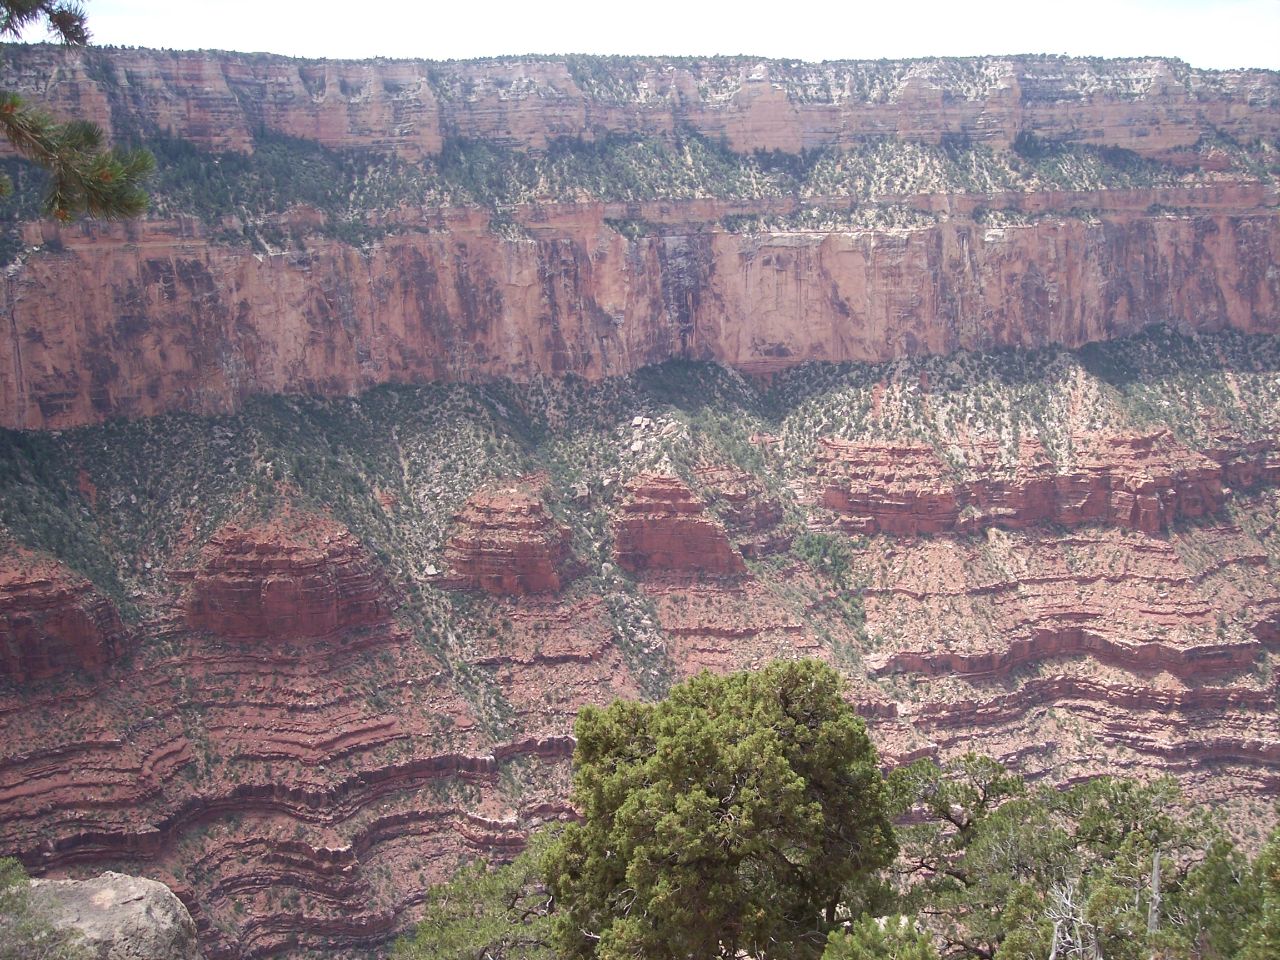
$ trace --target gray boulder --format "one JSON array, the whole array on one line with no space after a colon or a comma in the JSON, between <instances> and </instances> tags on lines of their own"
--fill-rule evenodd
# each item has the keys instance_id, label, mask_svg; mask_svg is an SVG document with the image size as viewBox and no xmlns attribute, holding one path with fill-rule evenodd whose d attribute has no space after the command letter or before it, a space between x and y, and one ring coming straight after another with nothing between
<instances>
[{"instance_id":1,"label":"gray boulder","mask_svg":"<svg viewBox=\"0 0 1280 960\"><path fill-rule=\"evenodd\" d=\"M76 929L82 934L88 955L95 960L200 960L195 924L186 908L167 886L157 881L111 872L89 880L33 880L30 889L32 905L55 926Z\"/></svg>"}]
</instances>

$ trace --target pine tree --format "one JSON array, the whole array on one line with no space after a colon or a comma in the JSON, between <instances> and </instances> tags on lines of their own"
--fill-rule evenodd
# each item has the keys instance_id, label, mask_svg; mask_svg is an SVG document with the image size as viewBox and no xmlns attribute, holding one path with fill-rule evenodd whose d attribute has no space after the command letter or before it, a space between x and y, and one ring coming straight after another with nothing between
<instances>
[{"instance_id":1,"label":"pine tree","mask_svg":"<svg viewBox=\"0 0 1280 960\"><path fill-rule=\"evenodd\" d=\"M104 149L104 133L94 124L84 121L59 123L43 111L30 107L12 92L0 91L0 130L20 154L47 170L51 181L44 205L45 213L64 222L83 215L110 219L136 217L146 210L148 197L140 185L155 165L150 153L140 150ZM69 46L84 46L89 39L84 12L78 5L60 0L0 0L0 37L19 37L24 29L43 20L53 35ZM0 174L0 196L10 196L13 188L10 179Z\"/></svg>"}]
</instances>

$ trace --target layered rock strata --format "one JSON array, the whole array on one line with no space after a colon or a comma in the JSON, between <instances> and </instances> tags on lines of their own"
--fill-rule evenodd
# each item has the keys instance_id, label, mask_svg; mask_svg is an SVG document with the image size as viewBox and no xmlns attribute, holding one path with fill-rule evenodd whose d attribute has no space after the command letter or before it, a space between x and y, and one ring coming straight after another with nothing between
<instances>
[{"instance_id":1,"label":"layered rock strata","mask_svg":"<svg viewBox=\"0 0 1280 960\"><path fill-rule=\"evenodd\" d=\"M539 824L566 816L573 719L583 705L656 695L670 681L705 670L751 669L778 657L822 657L850 677L850 694L889 765L981 748L1031 777L1060 782L1105 772L1174 773L1194 796L1219 803L1238 822L1253 822L1280 788L1280 739L1272 680L1280 623L1270 441L1215 433L1207 460L1163 434L1133 432L1073 443L1070 470L1093 463L1126 494L1075 525L1039 519L950 530L943 536L887 533L845 537L837 515L807 500L814 488L804 449L760 434L769 462L759 475L722 465L691 474L715 512L678 477L638 470L614 492L616 473L579 496L572 486L493 479L486 466L461 482L439 465L468 430L453 430L444 406L409 390L340 444L401 444L377 477L367 516L393 519L399 544L429 544L428 560L481 577L508 567L538 577L558 568L565 535L551 509L581 530L598 557L630 560L534 593L518 578L460 592L430 575L399 593L351 527L296 505L269 519L210 522L205 542L171 541L172 560L149 571L134 660L48 682L0 685L0 813L0 848L17 851L34 872L60 876L110 866L163 879L189 907L211 960L286 956L301 949L348 956L385 942L412 922L426 890L467 860L509 858ZM796 516L843 550L844 571L771 546L750 576L734 544L773 541L796 529ZM943 476L952 482L980 464L994 482L1059 470L1043 451L1007 446L1003 455L963 453ZM62 478L97 521L124 507L122 472L89 462ZM607 421L619 458L663 455L633 446L626 417ZM1211 480L1205 504L1230 504L1204 517L1178 507ZM900 500L904 486L881 471L872 504ZM934 487L920 456L901 472L922 490ZM199 529L184 489L178 509L182 531ZM411 438L417 401L432 437ZM1149 484L1166 513L1139 510ZM437 507L428 523L412 511L418 502ZM1132 518L1165 516L1157 530ZM574 417L593 407L578 394ZM340 455L335 463L380 463Z\"/></svg>"},{"instance_id":2,"label":"layered rock strata","mask_svg":"<svg viewBox=\"0 0 1280 960\"><path fill-rule=\"evenodd\" d=\"M16 748L0 754L0 849L18 851L32 871L62 874L105 862L162 879L190 907L205 955L209 960L286 955L295 950L361 951L385 941L403 928L428 888L474 857L509 858L537 824L570 815L565 801L572 721L582 706L642 695L620 650L610 610L598 596L497 595L474 600L469 643L448 660L406 632L399 600L378 562L348 528L326 515L291 506L266 519L224 522L193 555L194 565L173 564L157 601L132 629L146 640L130 666L109 660L96 675L77 670L57 684L0 685L0 739ZM23 583L45 587L47 563L22 554ZM43 627L63 647L79 627L64 615ZM503 505L524 504L516 517L550 519L533 500L505 497ZM495 502L481 489L470 506Z\"/></svg>"},{"instance_id":3,"label":"layered rock strata","mask_svg":"<svg viewBox=\"0 0 1280 960\"><path fill-rule=\"evenodd\" d=\"M561 137L639 133L674 136L681 127L727 143L737 152L807 149L877 136L941 142L945 137L1008 145L1019 134L1128 148L1144 155L1173 158L1197 144L1206 126L1243 140L1280 133L1280 82L1270 70L1202 71L1177 61L1150 59L1097 61L1034 57L808 64L747 58L684 59L638 58L623 64L600 58L514 58L444 63L421 61L310 61L256 54L138 50L67 50L45 45L9 53L0 74L0 84L47 101L54 110L98 122L188 139L208 149L250 151L258 128L331 145L391 149L411 158L439 152L447 136L492 140L538 149Z\"/></svg>"},{"instance_id":4,"label":"layered rock strata","mask_svg":"<svg viewBox=\"0 0 1280 960\"><path fill-rule=\"evenodd\" d=\"M472 496L454 519L456 532L451 536L445 551L448 584L460 588L481 590L490 594L518 596L528 594L557 593L572 571L569 543L571 532L553 518L540 500L528 491L515 487L503 490L479 492Z\"/></svg>"},{"instance_id":5,"label":"layered rock strata","mask_svg":"<svg viewBox=\"0 0 1280 960\"><path fill-rule=\"evenodd\" d=\"M724 467L710 467L698 471L696 479L707 495L710 503L724 523L744 557L755 559L785 551L791 543L791 535L781 525L784 515L782 504L777 498L767 495L757 478L742 470Z\"/></svg>"},{"instance_id":6,"label":"layered rock strata","mask_svg":"<svg viewBox=\"0 0 1280 960\"><path fill-rule=\"evenodd\" d=\"M205 548L200 568L185 575L192 581L185 610L190 629L205 630L224 638L271 643L325 637L345 629L383 625L388 617L387 583L378 567L349 532L325 518L313 515L299 515L268 523L245 526L231 524L216 533Z\"/></svg>"},{"instance_id":7,"label":"layered rock strata","mask_svg":"<svg viewBox=\"0 0 1280 960\"><path fill-rule=\"evenodd\" d=\"M1228 474L1244 486L1256 485L1268 470L1263 451L1235 455L1222 450L1221 460L1186 449L1164 432L1143 435L1077 437L1074 463L1057 467L1037 440L1024 440L1012 465L997 462L1003 445L995 442L977 443L971 449L974 479L959 478L957 468L947 466L932 446L914 443L822 441L814 459L823 505L843 516L842 525L853 533L907 535L976 532L992 525L1014 530L1045 522L1063 525L1108 524L1150 533L1163 532L1173 521L1208 516L1222 508Z\"/></svg>"},{"instance_id":8,"label":"layered rock strata","mask_svg":"<svg viewBox=\"0 0 1280 960\"><path fill-rule=\"evenodd\" d=\"M707 514L706 506L679 477L645 473L628 484L628 500L622 504L614 526L615 552L618 562L624 569L638 573L697 573L715 576L736 576L745 573L746 568L741 556L730 542L723 528Z\"/></svg>"},{"instance_id":9,"label":"layered rock strata","mask_svg":"<svg viewBox=\"0 0 1280 960\"><path fill-rule=\"evenodd\" d=\"M808 361L882 360L928 353L1085 343L1133 334L1155 321L1199 331L1276 329L1280 291L1276 191L1266 152L1237 163L1224 144L1269 144L1280 129L1280 78L1268 71L1211 72L1161 60L1092 61L1030 58L809 65L735 58L696 62L509 59L456 64L307 62L266 56L40 48L11 49L0 67L0 84L134 138L188 141L203 150L253 152L257 137L282 136L433 164L450 144L486 142L495 150L542 154L549 146L648 137L669 145L692 132L739 154L930 143L1018 153L1026 182L935 171L935 181L834 182L772 187L734 199L718 184L650 183L595 195L585 186L547 197L464 202L450 190L406 193L375 212L272 205L117 226L27 227L25 252L0 287L0 310L11 319L0 340L0 425L22 428L60 428L181 409L209 413L237 410L253 395L283 392L343 396L378 384L572 374L599 379L679 356L766 373ZM1038 148L1122 150L1119 179L1036 170ZM334 220L378 238L355 246L333 239ZM233 243L251 234L277 238L256 247Z\"/></svg>"},{"instance_id":10,"label":"layered rock strata","mask_svg":"<svg viewBox=\"0 0 1280 960\"><path fill-rule=\"evenodd\" d=\"M1276 74L1197 71L1172 62L1009 59L808 66L740 59L612 65L588 59L339 64L234 55L37 49L5 56L0 85L154 143L247 153L297 136L329 150L373 150L370 170L421 173L472 147L530 162L585 141L701 144L731 166L733 152L868 149L883 141L911 157L999 156L1011 182L969 182L967 170L898 182L696 187L670 183L511 200L407 191L377 211L275 206L119 224L27 225L0 290L0 425L49 431L184 409L225 419L171 418L39 436L0 435L14 469L0 471L0 518L15 538L57 555L0 566L0 619L7 676L0 697L0 846L53 876L112 866L162 877L190 907L210 960L368 951L407 928L428 888L465 860L509 858L539 824L566 816L572 718L583 705L659 694L671 680L701 671L752 668L775 657L820 656L843 671L888 765L980 748L1031 777L1059 783L1103 773L1172 774L1243 823L1264 823L1280 785L1275 673L1280 626L1276 348L1264 334L1280 324L1280 245L1272 141L1280 129ZM1153 363L1160 341L1094 356L917 359L957 351L1091 344L1138 332L1156 321L1197 336ZM682 363L657 378L593 383L673 358L718 361L782 386ZM225 523L274 484L266 502L302 496L314 509ZM75 569L110 569L130 626ZM565 525L570 523L594 576L573 578ZM1051 167L1057 153L1107 170L1069 178ZM804 370L807 361L893 361L882 368ZM636 410L665 416L660 434L625 429ZM585 480L582 496L558 483L512 485L531 475ZM468 385L400 390L430 380Z\"/></svg>"}]
</instances>

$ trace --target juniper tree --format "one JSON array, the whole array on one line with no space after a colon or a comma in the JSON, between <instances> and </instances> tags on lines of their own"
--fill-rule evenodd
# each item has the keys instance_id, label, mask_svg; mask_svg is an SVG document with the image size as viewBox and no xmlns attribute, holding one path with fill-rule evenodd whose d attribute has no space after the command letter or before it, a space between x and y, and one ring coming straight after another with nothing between
<instances>
[{"instance_id":1,"label":"juniper tree","mask_svg":"<svg viewBox=\"0 0 1280 960\"><path fill-rule=\"evenodd\" d=\"M60 124L43 111L28 105L14 92L0 90L0 131L20 154L48 171L50 184L44 200L45 213L64 222L83 215L109 219L135 217L146 211L147 197L141 185L155 163L145 150L104 149L104 134L98 126L80 119ZM0 37L19 37L25 28L43 21L53 36L68 46L83 46L90 40L82 7L64 0L0 0ZM9 196L14 188L8 177L0 174L0 196Z\"/></svg>"},{"instance_id":2,"label":"juniper tree","mask_svg":"<svg viewBox=\"0 0 1280 960\"><path fill-rule=\"evenodd\" d=\"M860 900L860 892L892 859L896 849L876 754L859 719L842 697L843 683L831 668L814 661L775 663L758 672L715 677L705 673L674 688L666 700L651 704L616 702L605 710L585 708L577 719L573 799L583 818L554 841L545 859L549 887L555 896L553 922L556 947L564 957L731 960L744 952L757 958L820 956L830 931L844 918L843 903Z\"/></svg>"}]
</instances>

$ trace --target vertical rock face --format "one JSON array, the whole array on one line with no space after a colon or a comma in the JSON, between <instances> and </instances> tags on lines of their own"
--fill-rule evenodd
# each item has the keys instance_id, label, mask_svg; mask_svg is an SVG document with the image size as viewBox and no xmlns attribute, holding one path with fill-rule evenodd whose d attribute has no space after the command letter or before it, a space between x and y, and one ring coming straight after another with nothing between
<instances>
[{"instance_id":1,"label":"vertical rock face","mask_svg":"<svg viewBox=\"0 0 1280 960\"><path fill-rule=\"evenodd\" d=\"M205 548L201 567L193 574L186 611L189 627L232 639L270 642L322 638L346 628L374 625L385 622L389 614L385 581L376 563L348 531L324 517L307 515L284 517L271 522L242 527L232 524L219 531Z\"/></svg>"},{"instance_id":2,"label":"vertical rock face","mask_svg":"<svg viewBox=\"0 0 1280 960\"><path fill-rule=\"evenodd\" d=\"M156 881L109 871L91 880L32 880L32 902L57 926L77 931L92 960L201 960L195 924L186 908L168 887Z\"/></svg>"},{"instance_id":3,"label":"vertical rock face","mask_svg":"<svg viewBox=\"0 0 1280 960\"><path fill-rule=\"evenodd\" d=\"M637 573L692 572L721 576L745 574L745 564L720 525L707 515L705 504L695 496L680 478L668 475L646 474L638 477L628 485L629 500L621 506L614 528L616 556L621 567Z\"/></svg>"},{"instance_id":4,"label":"vertical rock face","mask_svg":"<svg viewBox=\"0 0 1280 960\"><path fill-rule=\"evenodd\" d=\"M100 672L122 652L125 631L114 605L85 580L59 562L16 549L0 553L0 676L19 684L27 681L48 679L74 671Z\"/></svg>"},{"instance_id":5,"label":"vertical rock face","mask_svg":"<svg viewBox=\"0 0 1280 960\"><path fill-rule=\"evenodd\" d=\"M27 251L0 286L0 426L58 429L173 410L233 412L254 395L285 392L340 396L385 383L575 375L600 379L680 356L766 373L807 361L877 360L1003 347L1072 346L1134 334L1154 322L1200 331L1272 331L1280 325L1280 247L1275 184L1264 151L1239 164L1214 143L1224 134L1244 144L1269 143L1280 130L1280 77L1268 71L1207 72L1160 60L1094 62L1049 58L806 65L734 58L707 61L519 59L456 64L311 62L231 54L23 49L6 51L0 86L161 145L184 137L201 149L247 153L278 135L414 161L415 186L385 184L377 208L343 208L337 201L269 196L259 208L191 196L185 183L161 204L172 217L122 225L26 228ZM690 130L747 158L756 150L841 152L888 144L903 168L879 177L874 169L801 183L788 173L759 187L752 177L629 169L496 197L462 180L437 181L470 143L535 164L555 148L645 139L661 150ZM1072 176L1013 149L1027 141L1093 152ZM924 164L919 149L968 142L999 170L979 177L939 149ZM1141 154L1108 175L1096 174L1097 146ZM359 246L335 239L339 222L369 235ZM238 241L255 232L296 239L253 247ZM376 201L353 179L350 196Z\"/></svg>"},{"instance_id":6,"label":"vertical rock face","mask_svg":"<svg viewBox=\"0 0 1280 960\"><path fill-rule=\"evenodd\" d=\"M67 428L118 416L148 416L178 408L210 413L234 411L256 393L299 393L340 397L382 383L573 375L599 379L677 357L712 360L750 372L773 372L807 361L884 360L927 353L1085 343L1136 334L1151 323L1171 323L1189 330L1267 332L1280 324L1280 221L1254 197L1227 202L1225 212L1182 217L1145 216L1148 204L1187 204L1188 196L1148 198L1138 211L1106 213L1119 191L1101 191L1084 198L1056 197L1050 208L1101 207L1103 222L1049 217L997 231L959 217L906 230L725 232L718 222L732 207L670 201L643 205L672 235L625 238L604 222L627 214L627 204L582 204L555 217L535 204L513 211L531 232L532 242L502 239L478 210L442 212L444 228L394 234L362 251L323 236L308 236L306 253L259 256L244 246L226 245L198 225L168 222L78 227L57 233L63 253L32 255L0 285L0 311L11 318L0 339L0 425L17 428Z\"/></svg>"},{"instance_id":7,"label":"vertical rock face","mask_svg":"<svg viewBox=\"0 0 1280 960\"><path fill-rule=\"evenodd\" d=\"M454 518L456 531L450 539L445 552L445 560L450 572L448 583L466 589L479 589L491 594L512 596L559 592L569 571L569 530L555 521L541 501L528 491L514 487L503 490L478 492L469 499L461 512Z\"/></svg>"}]
</instances>

